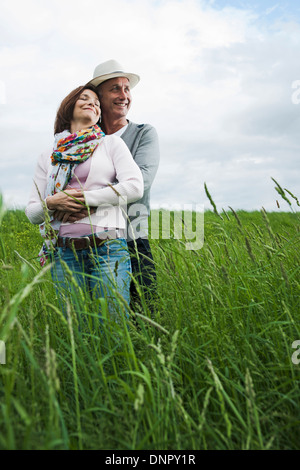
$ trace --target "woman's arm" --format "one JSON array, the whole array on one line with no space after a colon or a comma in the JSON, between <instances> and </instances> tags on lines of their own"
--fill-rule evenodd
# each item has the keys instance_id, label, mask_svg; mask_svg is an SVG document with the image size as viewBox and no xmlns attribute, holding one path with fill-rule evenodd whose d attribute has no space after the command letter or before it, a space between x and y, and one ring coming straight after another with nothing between
<instances>
[{"instance_id":1,"label":"woman's arm","mask_svg":"<svg viewBox=\"0 0 300 470\"><path fill-rule=\"evenodd\" d=\"M113 205L117 205L124 200L124 204L134 202L142 197L144 188L142 172L134 161L131 154L126 145L119 137L113 136L106 136L105 148L107 153L112 162L115 169L115 177L117 183L108 182L105 187L97 189L83 191L86 206L89 206L91 213L95 211L97 207L108 204ZM73 222L81 220L88 215L88 209L84 209L82 206L74 205L69 201L68 206L64 208L58 204L59 200L57 194L56 201L54 197L47 202L48 208L55 211L53 215L56 219L65 222ZM96 182L96 175L101 172L102 160L98 169L93 166L93 178ZM63 204L67 204L67 200L63 200ZM81 196L80 201L82 202Z\"/></svg>"},{"instance_id":2,"label":"woman's arm","mask_svg":"<svg viewBox=\"0 0 300 470\"><path fill-rule=\"evenodd\" d=\"M55 194L44 199L44 196L47 185L50 164L50 156L51 152L48 152L41 154L38 160L33 180L33 184L29 200L25 212L30 221L34 224L40 224L44 222L45 216L44 210L46 206L51 217L56 209L65 212L73 212L80 211L84 206L85 202L83 192L77 189L67 189L66 191L68 194L61 192ZM43 206L42 200L46 204Z\"/></svg>"},{"instance_id":3,"label":"woman's arm","mask_svg":"<svg viewBox=\"0 0 300 470\"><path fill-rule=\"evenodd\" d=\"M142 173L138 166L135 162L127 146L119 137L113 136L106 136L106 149L113 163L115 170L115 178L117 182L113 184L107 182L106 186L99 189L88 190L84 190L84 194L86 203L89 207L94 206L98 207L102 205L117 205L121 203L123 198L125 204L130 202L134 202L143 196L144 187Z\"/></svg>"},{"instance_id":4,"label":"woman's arm","mask_svg":"<svg viewBox=\"0 0 300 470\"><path fill-rule=\"evenodd\" d=\"M46 152L40 155L38 159L33 180L33 183L28 203L25 209L25 212L29 220L34 224L40 224L44 222L44 209L42 203L47 183L47 177L48 169L50 164L50 160L51 150L50 152ZM51 215L51 211L49 211L49 215Z\"/></svg>"}]
</instances>

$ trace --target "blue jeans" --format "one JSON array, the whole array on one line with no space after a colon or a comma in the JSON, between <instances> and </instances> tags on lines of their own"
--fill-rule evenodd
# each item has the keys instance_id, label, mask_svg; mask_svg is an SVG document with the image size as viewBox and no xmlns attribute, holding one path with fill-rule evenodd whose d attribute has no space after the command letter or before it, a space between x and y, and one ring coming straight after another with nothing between
<instances>
[{"instance_id":1,"label":"blue jeans","mask_svg":"<svg viewBox=\"0 0 300 470\"><path fill-rule=\"evenodd\" d=\"M56 287L60 301L63 293L69 297L79 295L78 289L76 290L77 285L84 291L88 293L94 299L101 297L106 299L109 314L113 317L118 317L122 309L119 304L123 304L123 311L127 312L130 301L130 297L131 263L126 240L122 238L118 239L105 241L103 244L96 248L90 248L73 252L72 248L56 248L51 270L52 278Z\"/></svg>"}]
</instances>

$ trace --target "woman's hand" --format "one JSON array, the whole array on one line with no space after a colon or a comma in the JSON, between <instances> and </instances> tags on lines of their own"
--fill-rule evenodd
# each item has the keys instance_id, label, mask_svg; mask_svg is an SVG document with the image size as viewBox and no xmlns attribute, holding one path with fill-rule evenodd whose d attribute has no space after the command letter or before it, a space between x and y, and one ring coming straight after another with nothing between
<instances>
[{"instance_id":1,"label":"woman's hand","mask_svg":"<svg viewBox=\"0 0 300 470\"><path fill-rule=\"evenodd\" d=\"M85 200L84 195L82 190L78 189L66 189L63 193L63 191L57 193L52 196L47 197L46 202L48 209L51 210L59 211L67 213L72 213L80 211L85 208Z\"/></svg>"}]
</instances>

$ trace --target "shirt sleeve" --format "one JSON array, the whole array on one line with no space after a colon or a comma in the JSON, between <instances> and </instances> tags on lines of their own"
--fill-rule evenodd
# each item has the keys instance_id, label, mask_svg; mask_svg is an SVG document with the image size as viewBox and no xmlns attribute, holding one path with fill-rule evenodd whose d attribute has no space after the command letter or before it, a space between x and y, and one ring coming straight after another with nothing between
<instances>
[{"instance_id":1,"label":"shirt sleeve","mask_svg":"<svg viewBox=\"0 0 300 470\"><path fill-rule=\"evenodd\" d=\"M157 132L155 128L149 125L142 134L139 143L135 152L133 156L135 161L141 170L143 176L144 186L144 192L150 189L158 169L160 158L160 153L158 136Z\"/></svg>"},{"instance_id":2,"label":"shirt sleeve","mask_svg":"<svg viewBox=\"0 0 300 470\"><path fill-rule=\"evenodd\" d=\"M107 140L106 148L113 163L115 170L115 176L116 182L113 184L108 183L106 187L98 189L84 191L85 200L87 205L96 207L107 204L118 205L118 204L134 202L142 197L144 189L142 173L138 166L133 159L131 154L125 143L119 137L113 136L107 136L111 138Z\"/></svg>"},{"instance_id":3,"label":"shirt sleeve","mask_svg":"<svg viewBox=\"0 0 300 470\"><path fill-rule=\"evenodd\" d=\"M50 154L47 152L41 154L39 158L37 163L33 180L33 183L28 203L25 209L25 213L32 224L40 224L44 222L45 216L43 206L41 199L44 200L44 196L47 184L47 180L48 166L47 162L50 161ZM48 211L50 216L54 211Z\"/></svg>"}]
</instances>

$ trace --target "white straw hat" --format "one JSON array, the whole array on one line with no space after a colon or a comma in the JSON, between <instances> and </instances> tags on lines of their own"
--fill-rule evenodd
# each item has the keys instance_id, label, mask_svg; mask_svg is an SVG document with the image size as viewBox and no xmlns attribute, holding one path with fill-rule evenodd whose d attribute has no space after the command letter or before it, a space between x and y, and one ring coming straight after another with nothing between
<instances>
[{"instance_id":1,"label":"white straw hat","mask_svg":"<svg viewBox=\"0 0 300 470\"><path fill-rule=\"evenodd\" d=\"M121 64L114 60L109 60L102 63L97 66L94 71L93 78L89 83L95 86L99 85L103 82L112 78L120 77L124 77L128 79L130 83L130 87L132 88L137 85L140 80L139 76L135 74L125 72Z\"/></svg>"}]
</instances>

